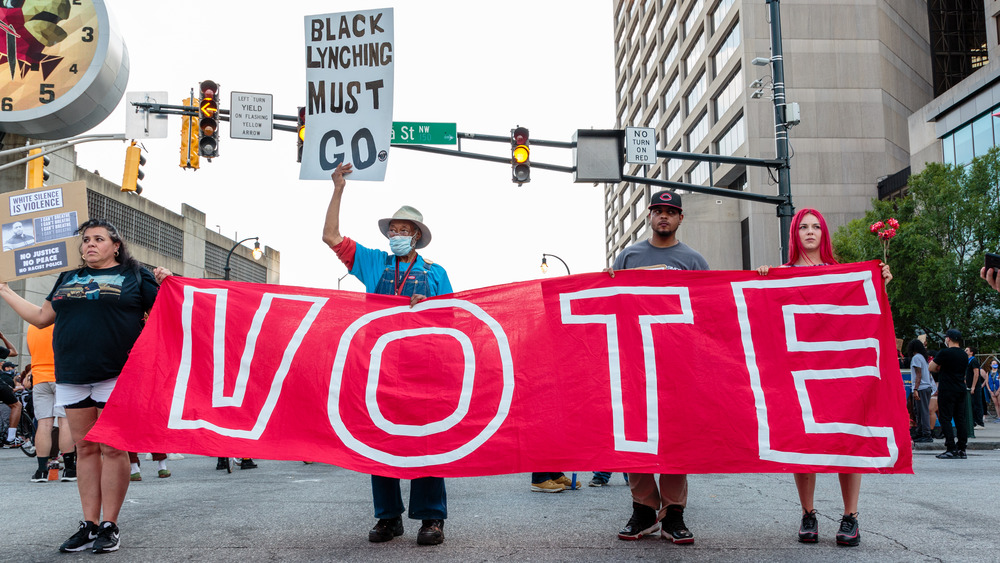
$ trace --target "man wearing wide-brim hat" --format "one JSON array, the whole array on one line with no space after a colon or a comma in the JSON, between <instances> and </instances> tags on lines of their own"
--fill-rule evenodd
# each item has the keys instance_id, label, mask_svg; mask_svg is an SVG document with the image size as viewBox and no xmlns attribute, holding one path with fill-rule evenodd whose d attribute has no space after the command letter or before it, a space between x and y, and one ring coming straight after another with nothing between
<instances>
[{"instance_id":1,"label":"man wearing wide-brim hat","mask_svg":"<svg viewBox=\"0 0 1000 563\"><path fill-rule=\"evenodd\" d=\"M452 293L451 285L444 268L420 256L416 251L427 246L431 240L431 232L423 221L422 214L413 207L403 206L390 217L378 220L380 231L389 239L390 253L381 250L368 248L342 235L339 230L339 219L342 196L346 183L344 176L351 172L352 164L338 164L332 175L334 189L325 220L323 239L354 276L362 282L369 293L410 297L411 306L428 297ZM445 483L443 478L435 477L412 479L410 489L409 518L423 520L417 537L418 545L434 545L444 541L443 525L447 515ZM372 485L375 514L378 521L368 534L371 542L385 542L403 534L402 515L405 509L402 501L399 479L372 475Z\"/></svg>"}]
</instances>

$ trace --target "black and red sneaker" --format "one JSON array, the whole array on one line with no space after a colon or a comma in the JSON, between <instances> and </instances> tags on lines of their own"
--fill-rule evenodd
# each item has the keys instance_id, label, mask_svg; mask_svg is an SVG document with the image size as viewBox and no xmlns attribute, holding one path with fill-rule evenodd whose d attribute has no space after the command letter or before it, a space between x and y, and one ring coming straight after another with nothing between
<instances>
[{"instance_id":1,"label":"black and red sneaker","mask_svg":"<svg viewBox=\"0 0 1000 563\"><path fill-rule=\"evenodd\" d=\"M684 522L683 517L684 507L679 505L668 505L662 524L662 535L664 539L668 539L677 544L690 544L694 543L694 539L693 534L689 531Z\"/></svg>"},{"instance_id":2,"label":"black and red sneaker","mask_svg":"<svg viewBox=\"0 0 1000 563\"><path fill-rule=\"evenodd\" d=\"M657 510L633 501L633 514L625 526L619 532L617 537L621 540L638 540L647 535L654 534L660 530L660 525L657 519Z\"/></svg>"},{"instance_id":3,"label":"black and red sneaker","mask_svg":"<svg viewBox=\"0 0 1000 563\"><path fill-rule=\"evenodd\" d=\"M816 515L817 513L815 509L803 514L798 534L798 541L805 543L814 543L818 542L818 523Z\"/></svg>"},{"instance_id":4,"label":"black and red sneaker","mask_svg":"<svg viewBox=\"0 0 1000 563\"><path fill-rule=\"evenodd\" d=\"M843 515L839 530L836 535L836 541L838 545L849 546L857 546L860 542L860 535L859 526L857 518L857 513Z\"/></svg>"}]
</instances>

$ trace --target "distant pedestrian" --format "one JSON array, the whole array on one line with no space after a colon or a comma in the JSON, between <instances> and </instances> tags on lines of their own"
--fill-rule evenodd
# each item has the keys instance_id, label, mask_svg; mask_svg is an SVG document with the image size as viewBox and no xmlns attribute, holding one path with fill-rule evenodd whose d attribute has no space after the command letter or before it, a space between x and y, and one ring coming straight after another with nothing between
<instances>
[{"instance_id":1,"label":"distant pedestrian","mask_svg":"<svg viewBox=\"0 0 1000 563\"><path fill-rule=\"evenodd\" d=\"M976 426L984 427L983 391L983 387L985 383L985 373L976 357L977 349L972 346L967 346L965 351L969 359L966 371L966 383L970 393L972 413L972 423Z\"/></svg>"},{"instance_id":2,"label":"distant pedestrian","mask_svg":"<svg viewBox=\"0 0 1000 563\"><path fill-rule=\"evenodd\" d=\"M936 389L928 369L927 350L919 339L914 339L909 343L908 352L911 357L912 399L913 397L916 422L916 432L914 438L914 443L932 443L930 420L930 399Z\"/></svg>"},{"instance_id":3,"label":"distant pedestrian","mask_svg":"<svg viewBox=\"0 0 1000 563\"><path fill-rule=\"evenodd\" d=\"M969 429L965 404L969 394L965 376L968 363L968 357L961 348L962 334L956 329L948 329L945 338L945 348L939 351L929 363L929 370L933 373L939 373L938 386L938 414L940 425L945 436L946 451L936 456L940 459L967 459L966 449ZM954 437L957 431L957 443ZM954 419L954 430L951 424Z\"/></svg>"},{"instance_id":4,"label":"distant pedestrian","mask_svg":"<svg viewBox=\"0 0 1000 563\"><path fill-rule=\"evenodd\" d=\"M993 357L990 362L990 368L987 374L987 389L990 395L994 410L994 414L995 422L1000 422L1000 372L998 372L998 361L996 357Z\"/></svg>"}]
</instances>

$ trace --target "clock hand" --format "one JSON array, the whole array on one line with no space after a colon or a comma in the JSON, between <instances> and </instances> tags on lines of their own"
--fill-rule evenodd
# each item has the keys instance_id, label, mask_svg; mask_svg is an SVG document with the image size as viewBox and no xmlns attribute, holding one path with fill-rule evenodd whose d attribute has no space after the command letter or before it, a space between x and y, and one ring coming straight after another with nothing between
<instances>
[{"instance_id":1,"label":"clock hand","mask_svg":"<svg viewBox=\"0 0 1000 563\"><path fill-rule=\"evenodd\" d=\"M12 81L14 79L17 63L17 57L16 40L19 36L16 32L13 26L2 21L0 21L0 28L2 28L6 35L6 52Z\"/></svg>"}]
</instances>

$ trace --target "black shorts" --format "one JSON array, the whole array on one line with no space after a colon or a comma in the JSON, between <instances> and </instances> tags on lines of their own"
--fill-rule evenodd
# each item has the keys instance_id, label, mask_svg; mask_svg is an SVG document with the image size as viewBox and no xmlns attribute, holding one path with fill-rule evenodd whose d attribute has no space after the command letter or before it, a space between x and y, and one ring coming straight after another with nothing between
<instances>
[{"instance_id":1,"label":"black shorts","mask_svg":"<svg viewBox=\"0 0 1000 563\"><path fill-rule=\"evenodd\" d=\"M8 405L14 405L17 401L12 388L0 382L0 403Z\"/></svg>"}]
</instances>

